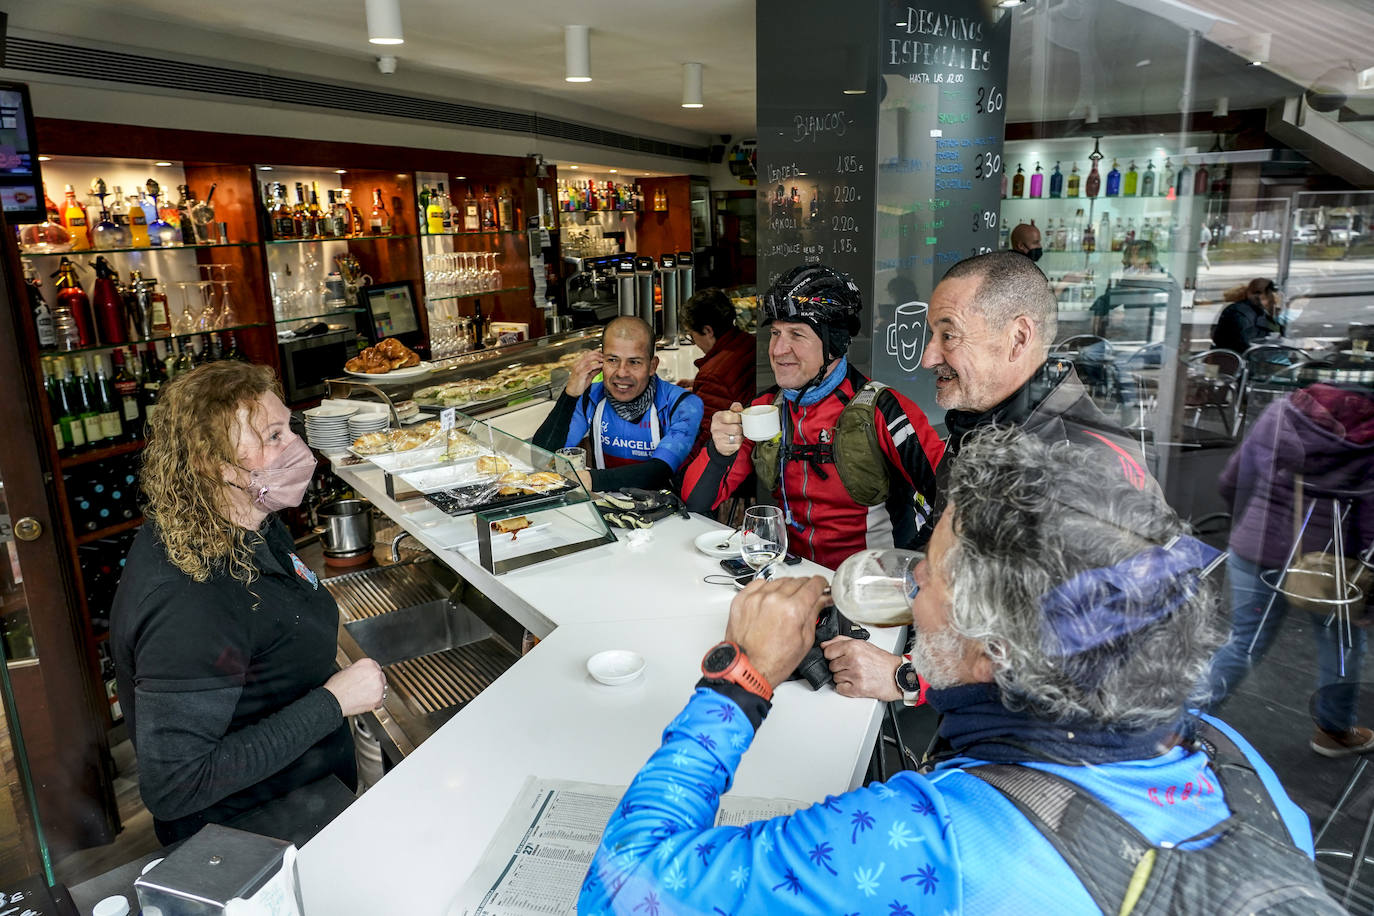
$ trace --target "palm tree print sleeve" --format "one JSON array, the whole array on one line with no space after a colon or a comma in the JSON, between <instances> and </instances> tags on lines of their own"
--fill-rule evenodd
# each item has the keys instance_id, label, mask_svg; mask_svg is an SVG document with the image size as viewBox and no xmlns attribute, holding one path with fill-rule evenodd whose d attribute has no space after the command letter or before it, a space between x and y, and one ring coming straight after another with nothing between
<instances>
[{"instance_id":1,"label":"palm tree print sleeve","mask_svg":"<svg viewBox=\"0 0 1374 916\"><path fill-rule=\"evenodd\" d=\"M945 806L936 789L917 774L902 774L888 784L875 783L788 815L739 827L713 827L721 793L729 790L733 774L754 736L753 728L735 702L708 688L699 688L682 713L665 730L662 744L633 781L610 820L582 888L577 912L597 916L740 916L763 913L782 914L914 916L924 913L959 912L961 902L956 867L957 853Z\"/></svg>"}]
</instances>

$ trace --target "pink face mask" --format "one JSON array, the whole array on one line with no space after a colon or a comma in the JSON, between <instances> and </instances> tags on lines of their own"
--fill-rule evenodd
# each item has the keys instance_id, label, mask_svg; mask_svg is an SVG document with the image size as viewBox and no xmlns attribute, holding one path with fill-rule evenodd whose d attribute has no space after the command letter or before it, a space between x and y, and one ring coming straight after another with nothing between
<instances>
[{"instance_id":1,"label":"pink face mask","mask_svg":"<svg viewBox=\"0 0 1374 916\"><path fill-rule=\"evenodd\" d=\"M318 462L307 444L298 436L293 436L293 442L279 455L276 466L251 470L249 486L243 488L257 506L268 512L274 512L300 505Z\"/></svg>"}]
</instances>

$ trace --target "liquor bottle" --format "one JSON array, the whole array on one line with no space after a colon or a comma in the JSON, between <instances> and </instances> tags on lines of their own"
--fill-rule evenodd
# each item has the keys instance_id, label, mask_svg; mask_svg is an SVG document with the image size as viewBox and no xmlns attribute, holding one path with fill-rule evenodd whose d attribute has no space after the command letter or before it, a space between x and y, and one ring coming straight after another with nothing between
<instances>
[{"instance_id":1,"label":"liquor bottle","mask_svg":"<svg viewBox=\"0 0 1374 916\"><path fill-rule=\"evenodd\" d=\"M392 230L390 215L385 206L383 195L380 188L374 188L373 197L373 207L369 219L369 230L372 235L390 235Z\"/></svg>"},{"instance_id":2,"label":"liquor bottle","mask_svg":"<svg viewBox=\"0 0 1374 916\"><path fill-rule=\"evenodd\" d=\"M1124 240L1125 244L1129 244L1135 241L1137 233L1134 223L1133 217L1128 217L1126 223Z\"/></svg>"},{"instance_id":3,"label":"liquor bottle","mask_svg":"<svg viewBox=\"0 0 1374 916\"><path fill-rule=\"evenodd\" d=\"M121 186L114 186L113 193L113 199L108 208L111 218L117 226L128 227L130 223L129 218L129 209L125 201Z\"/></svg>"},{"instance_id":4,"label":"liquor bottle","mask_svg":"<svg viewBox=\"0 0 1374 916\"><path fill-rule=\"evenodd\" d=\"M1042 231L1042 247L1045 252L1053 251L1055 244L1055 231L1053 217L1046 219L1046 224Z\"/></svg>"},{"instance_id":5,"label":"liquor bottle","mask_svg":"<svg viewBox=\"0 0 1374 916\"><path fill-rule=\"evenodd\" d=\"M1118 214L1113 224L1111 238L1111 251L1115 252L1119 252L1123 250L1125 241L1125 233L1121 218Z\"/></svg>"},{"instance_id":6,"label":"liquor bottle","mask_svg":"<svg viewBox=\"0 0 1374 916\"><path fill-rule=\"evenodd\" d=\"M1084 211L1080 208L1076 210L1072 225L1067 239L1068 247L1066 250L1075 251L1079 251L1086 250L1083 248L1084 226Z\"/></svg>"},{"instance_id":7,"label":"liquor bottle","mask_svg":"<svg viewBox=\"0 0 1374 916\"><path fill-rule=\"evenodd\" d=\"M1056 250L1063 251L1068 250L1069 238L1069 234L1067 224L1068 220L1066 218L1061 220L1060 224L1056 231L1055 243L1054 244Z\"/></svg>"},{"instance_id":8,"label":"liquor bottle","mask_svg":"<svg viewBox=\"0 0 1374 916\"><path fill-rule=\"evenodd\" d=\"M234 331L228 332L229 347L225 355L225 359L237 360L245 362L248 362L248 358L240 351Z\"/></svg>"},{"instance_id":9,"label":"liquor bottle","mask_svg":"<svg viewBox=\"0 0 1374 916\"><path fill-rule=\"evenodd\" d=\"M39 283L39 275L27 268L24 272L25 287L29 305L33 315L38 344L41 349L51 349L57 347L57 336L53 313L49 308L42 294ZM25 268L30 267L30 262L24 261Z\"/></svg>"},{"instance_id":10,"label":"liquor bottle","mask_svg":"<svg viewBox=\"0 0 1374 916\"><path fill-rule=\"evenodd\" d=\"M1177 197L1180 197L1191 194L1193 189L1191 169L1186 160L1178 171L1175 186L1175 193Z\"/></svg>"},{"instance_id":11,"label":"liquor bottle","mask_svg":"<svg viewBox=\"0 0 1374 916\"><path fill-rule=\"evenodd\" d=\"M154 336L163 336L171 334L170 311L166 294L159 288L156 278L146 278L144 282L147 286L149 293L151 324L151 329Z\"/></svg>"},{"instance_id":12,"label":"liquor bottle","mask_svg":"<svg viewBox=\"0 0 1374 916\"><path fill-rule=\"evenodd\" d=\"M292 212L294 228L294 237L298 238L307 239L315 237L315 227L311 217L305 195L304 187L302 182L295 182L296 200L292 208Z\"/></svg>"},{"instance_id":13,"label":"liquor bottle","mask_svg":"<svg viewBox=\"0 0 1374 916\"><path fill-rule=\"evenodd\" d=\"M78 402L79 415L82 422L87 446L98 447L104 438L97 395L89 373L89 367L85 358L74 358L77 374L75 380Z\"/></svg>"},{"instance_id":14,"label":"liquor bottle","mask_svg":"<svg viewBox=\"0 0 1374 916\"><path fill-rule=\"evenodd\" d=\"M1200 162L1194 176L1193 193L1199 196L1206 196L1210 189L1210 176L1205 164Z\"/></svg>"},{"instance_id":15,"label":"liquor bottle","mask_svg":"<svg viewBox=\"0 0 1374 916\"><path fill-rule=\"evenodd\" d=\"M112 353L114 372L112 383L120 407L124 438L130 441L139 438L142 427L139 399L139 382L128 370L125 361L125 351L121 348L116 348Z\"/></svg>"},{"instance_id":16,"label":"liquor bottle","mask_svg":"<svg viewBox=\"0 0 1374 916\"><path fill-rule=\"evenodd\" d=\"M1095 138L1094 150L1090 155L1091 167L1085 183L1085 195L1089 198L1095 198L1099 195L1101 188L1101 177L1099 172L1098 163L1103 157L1100 151L1100 138Z\"/></svg>"},{"instance_id":17,"label":"liquor bottle","mask_svg":"<svg viewBox=\"0 0 1374 916\"><path fill-rule=\"evenodd\" d=\"M102 439L107 443L122 441L124 437L122 404L105 369L105 361L103 356L98 355L94 357L95 367L95 377L92 381L92 389L96 396Z\"/></svg>"},{"instance_id":18,"label":"liquor bottle","mask_svg":"<svg viewBox=\"0 0 1374 916\"><path fill-rule=\"evenodd\" d=\"M1039 198L1043 197L1043 186L1044 178L1041 166L1037 161L1034 172L1031 177L1029 194L1030 198Z\"/></svg>"},{"instance_id":19,"label":"liquor bottle","mask_svg":"<svg viewBox=\"0 0 1374 916\"><path fill-rule=\"evenodd\" d=\"M497 229L498 225L496 215L495 199L490 184L484 187L480 201L481 219L481 230L486 231L492 231ZM589 192L595 193L588 182ZM594 203L589 205L589 209L595 209ZM593 199L589 195L589 201Z\"/></svg>"},{"instance_id":20,"label":"liquor bottle","mask_svg":"<svg viewBox=\"0 0 1374 916\"><path fill-rule=\"evenodd\" d=\"M46 216L48 221L61 226L63 225L62 213L57 204L52 200L47 191L46 184L44 184L44 197Z\"/></svg>"},{"instance_id":21,"label":"liquor bottle","mask_svg":"<svg viewBox=\"0 0 1374 916\"><path fill-rule=\"evenodd\" d=\"M585 201L586 199L586 209L590 211L594 211L602 209L600 196L592 181L589 179L586 184ZM483 212L485 217L485 199L484 201Z\"/></svg>"},{"instance_id":22,"label":"liquor bottle","mask_svg":"<svg viewBox=\"0 0 1374 916\"><path fill-rule=\"evenodd\" d=\"M78 348L92 346L97 343L95 336L89 301L76 276L76 266L64 255L57 270L52 276L56 279L55 287L58 291L57 298L57 308L54 314L54 322L61 339L64 323L69 323L73 333L65 336L70 341L73 335Z\"/></svg>"},{"instance_id":23,"label":"liquor bottle","mask_svg":"<svg viewBox=\"0 0 1374 916\"><path fill-rule=\"evenodd\" d=\"M556 185L556 190L558 205L559 209L564 212L570 212L572 208L571 196L563 179L558 179Z\"/></svg>"},{"instance_id":24,"label":"liquor bottle","mask_svg":"<svg viewBox=\"0 0 1374 916\"><path fill-rule=\"evenodd\" d=\"M364 235L366 224L363 220L359 209L351 199L352 189L341 189L342 202L348 212L348 234L351 238Z\"/></svg>"},{"instance_id":25,"label":"liquor bottle","mask_svg":"<svg viewBox=\"0 0 1374 916\"><path fill-rule=\"evenodd\" d=\"M1078 198L1080 195L1080 178L1076 161L1072 166L1071 172L1068 178L1067 187L1067 198Z\"/></svg>"},{"instance_id":26,"label":"liquor bottle","mask_svg":"<svg viewBox=\"0 0 1374 916\"><path fill-rule=\"evenodd\" d=\"M350 215L348 209L342 202L342 191L332 189L328 191L329 211L328 219L330 236L334 238L345 238L349 235Z\"/></svg>"},{"instance_id":27,"label":"liquor bottle","mask_svg":"<svg viewBox=\"0 0 1374 916\"><path fill-rule=\"evenodd\" d=\"M69 233L71 242L70 249L74 251L81 250L87 250L92 246L88 230L86 211L77 200L73 186L69 184L65 188L65 198L63 214L63 224Z\"/></svg>"},{"instance_id":28,"label":"liquor bottle","mask_svg":"<svg viewBox=\"0 0 1374 916\"><path fill-rule=\"evenodd\" d=\"M442 197L441 192L429 192L424 206L424 224L427 234L438 235L446 234L445 221L446 211L441 203Z\"/></svg>"},{"instance_id":29,"label":"liquor bottle","mask_svg":"<svg viewBox=\"0 0 1374 916\"><path fill-rule=\"evenodd\" d=\"M474 232L481 230L481 217L479 204L470 184L467 187L464 205L463 231Z\"/></svg>"},{"instance_id":30,"label":"liquor bottle","mask_svg":"<svg viewBox=\"0 0 1374 916\"><path fill-rule=\"evenodd\" d=\"M188 245L200 244L202 240L197 236L191 214L195 201L189 186L184 184L178 186L180 197L176 207L179 231L182 243Z\"/></svg>"},{"instance_id":31,"label":"liquor bottle","mask_svg":"<svg viewBox=\"0 0 1374 916\"><path fill-rule=\"evenodd\" d=\"M1008 196L1008 178L1006 170L1002 169L1000 177L1000 197L1005 200Z\"/></svg>"},{"instance_id":32,"label":"liquor bottle","mask_svg":"<svg viewBox=\"0 0 1374 916\"><path fill-rule=\"evenodd\" d=\"M180 353L180 339L173 337L166 342L166 348L162 363L163 372L168 380L174 379L178 373L178 369Z\"/></svg>"},{"instance_id":33,"label":"liquor bottle","mask_svg":"<svg viewBox=\"0 0 1374 916\"><path fill-rule=\"evenodd\" d=\"M279 181L272 185L273 191L273 203L271 211L271 226L273 238L279 240L296 238L296 224L291 207L287 200L285 185Z\"/></svg>"},{"instance_id":34,"label":"liquor bottle","mask_svg":"<svg viewBox=\"0 0 1374 916\"><path fill-rule=\"evenodd\" d=\"M1064 177L1060 169L1060 162L1056 161L1054 169L1050 176L1049 191L1049 197L1055 199L1062 198L1064 187Z\"/></svg>"},{"instance_id":35,"label":"liquor bottle","mask_svg":"<svg viewBox=\"0 0 1374 916\"><path fill-rule=\"evenodd\" d=\"M155 194L158 187L156 181L149 179L139 200L140 207L144 211L145 221L149 229L150 245L157 246L159 242L153 228L159 219L159 210Z\"/></svg>"},{"instance_id":36,"label":"liquor bottle","mask_svg":"<svg viewBox=\"0 0 1374 916\"><path fill-rule=\"evenodd\" d=\"M1110 216L1108 212L1104 211L1101 218L1095 238L1096 244L1102 246L1102 250L1109 250L1111 239L1111 227Z\"/></svg>"},{"instance_id":37,"label":"liquor bottle","mask_svg":"<svg viewBox=\"0 0 1374 916\"><path fill-rule=\"evenodd\" d=\"M1021 164L1018 162L1018 167L1012 182L1012 198L1023 198L1025 189L1025 176Z\"/></svg>"},{"instance_id":38,"label":"liquor bottle","mask_svg":"<svg viewBox=\"0 0 1374 916\"><path fill-rule=\"evenodd\" d=\"M92 291L92 306L101 343L109 345L119 345L126 342L126 320L122 296L118 284L117 275L104 256L98 256L94 263L96 277Z\"/></svg>"},{"instance_id":39,"label":"liquor bottle","mask_svg":"<svg viewBox=\"0 0 1374 916\"><path fill-rule=\"evenodd\" d=\"M193 338L187 337L179 340L179 350L176 365L176 375L180 376L195 368L195 363L193 359L194 342Z\"/></svg>"},{"instance_id":40,"label":"liquor bottle","mask_svg":"<svg viewBox=\"0 0 1374 916\"><path fill-rule=\"evenodd\" d=\"M1155 172L1152 160L1147 160L1147 167L1140 180L1139 196L1144 197L1150 197L1154 196L1155 188Z\"/></svg>"},{"instance_id":41,"label":"liquor bottle","mask_svg":"<svg viewBox=\"0 0 1374 916\"><path fill-rule=\"evenodd\" d=\"M130 247L143 248L150 247L151 243L146 212L135 196L131 195L127 198L128 203L127 209L130 238Z\"/></svg>"},{"instance_id":42,"label":"liquor bottle","mask_svg":"<svg viewBox=\"0 0 1374 916\"><path fill-rule=\"evenodd\" d=\"M218 333L209 334L208 353L206 359L207 362L215 362L224 359L224 352L221 343L221 339Z\"/></svg>"},{"instance_id":43,"label":"liquor bottle","mask_svg":"<svg viewBox=\"0 0 1374 916\"><path fill-rule=\"evenodd\" d=\"M310 199L307 212L307 218L313 231L312 237L320 238L328 236L328 227L325 213L320 204L318 194L318 182L312 181L311 186Z\"/></svg>"},{"instance_id":44,"label":"liquor bottle","mask_svg":"<svg viewBox=\"0 0 1374 916\"><path fill-rule=\"evenodd\" d=\"M512 231L516 228L515 223L515 211L513 199L508 188L503 188L497 201L497 215L498 225L501 231ZM610 209L608 199L606 208Z\"/></svg>"},{"instance_id":45,"label":"liquor bottle","mask_svg":"<svg viewBox=\"0 0 1374 916\"><path fill-rule=\"evenodd\" d=\"M154 415L161 385L166 379L162 364L157 357L155 343L149 343L143 357L144 370L140 382L140 410L143 417L145 439L147 435L146 430Z\"/></svg>"},{"instance_id":46,"label":"liquor bottle","mask_svg":"<svg viewBox=\"0 0 1374 916\"><path fill-rule=\"evenodd\" d=\"M999 228L998 244L998 248L1004 250L1009 247L1009 239L1010 229L1006 217L1002 216Z\"/></svg>"},{"instance_id":47,"label":"liquor bottle","mask_svg":"<svg viewBox=\"0 0 1374 916\"><path fill-rule=\"evenodd\" d=\"M1166 157L1162 172L1158 186L1158 196L1165 197L1171 196L1173 192L1174 180L1174 171L1172 167L1170 158Z\"/></svg>"},{"instance_id":48,"label":"liquor bottle","mask_svg":"<svg viewBox=\"0 0 1374 916\"><path fill-rule=\"evenodd\" d=\"M41 361L44 383L44 389L47 400L52 421L51 429L54 445L59 454L66 454L68 446L63 436L61 422L61 402L58 387L58 380L54 374L53 363L58 357L43 357Z\"/></svg>"},{"instance_id":49,"label":"liquor bottle","mask_svg":"<svg viewBox=\"0 0 1374 916\"><path fill-rule=\"evenodd\" d=\"M1131 159L1128 171L1125 173L1121 191L1122 196L1132 197L1137 196L1139 175L1137 171L1135 162Z\"/></svg>"},{"instance_id":50,"label":"liquor bottle","mask_svg":"<svg viewBox=\"0 0 1374 916\"><path fill-rule=\"evenodd\" d=\"M1106 197L1116 197L1121 195L1121 190L1122 174L1119 169L1117 160L1113 159L1112 168L1108 174L1106 185Z\"/></svg>"},{"instance_id":51,"label":"liquor bottle","mask_svg":"<svg viewBox=\"0 0 1374 916\"><path fill-rule=\"evenodd\" d=\"M435 234L429 232L428 227L427 213L430 201L434 193L428 185L424 185L417 196L418 217L417 224L419 228L419 234Z\"/></svg>"},{"instance_id":52,"label":"liquor bottle","mask_svg":"<svg viewBox=\"0 0 1374 916\"><path fill-rule=\"evenodd\" d=\"M57 417L66 452L70 453L84 449L86 445L84 426L81 420L76 388L70 372L70 366L63 357L55 357L54 362L54 377L57 381L56 389L59 400L59 407Z\"/></svg>"},{"instance_id":53,"label":"liquor bottle","mask_svg":"<svg viewBox=\"0 0 1374 916\"><path fill-rule=\"evenodd\" d=\"M813 198L810 204L809 211L809 223L814 226L821 217L821 208L819 194L819 186L813 187Z\"/></svg>"},{"instance_id":54,"label":"liquor bottle","mask_svg":"<svg viewBox=\"0 0 1374 916\"><path fill-rule=\"evenodd\" d=\"M1081 249L1084 253L1093 253L1096 249L1096 238L1092 222L1089 218L1084 225ZM1080 209L1079 214L1083 213Z\"/></svg>"}]
</instances>

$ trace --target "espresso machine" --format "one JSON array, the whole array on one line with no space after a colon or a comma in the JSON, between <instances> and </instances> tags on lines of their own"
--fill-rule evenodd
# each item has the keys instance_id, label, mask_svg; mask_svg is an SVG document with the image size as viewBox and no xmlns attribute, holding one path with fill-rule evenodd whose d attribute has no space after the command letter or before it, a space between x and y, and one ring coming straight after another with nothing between
<instances>
[{"instance_id":1,"label":"espresso machine","mask_svg":"<svg viewBox=\"0 0 1374 916\"><path fill-rule=\"evenodd\" d=\"M602 256L574 259L565 259L575 270L566 280L566 297L575 328L583 328L603 324L618 314L618 302L624 302L623 296L618 294L615 272L616 264L622 256Z\"/></svg>"}]
</instances>

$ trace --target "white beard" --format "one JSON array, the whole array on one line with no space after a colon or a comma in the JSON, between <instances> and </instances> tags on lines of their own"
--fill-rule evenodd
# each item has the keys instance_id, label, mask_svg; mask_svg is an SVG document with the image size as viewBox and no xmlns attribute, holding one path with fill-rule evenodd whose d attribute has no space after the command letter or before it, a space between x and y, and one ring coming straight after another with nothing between
<instances>
[{"instance_id":1,"label":"white beard","mask_svg":"<svg viewBox=\"0 0 1374 916\"><path fill-rule=\"evenodd\" d=\"M946 626L932 633L918 629L911 648L911 663L916 672L922 676L932 688L941 689L956 686L963 682L958 670L967 648L967 641L950 627Z\"/></svg>"}]
</instances>

